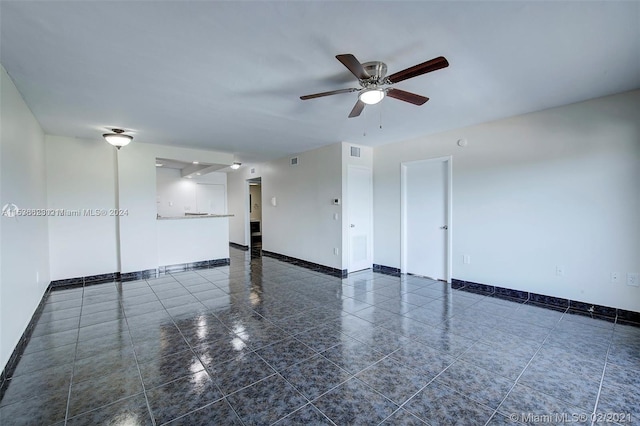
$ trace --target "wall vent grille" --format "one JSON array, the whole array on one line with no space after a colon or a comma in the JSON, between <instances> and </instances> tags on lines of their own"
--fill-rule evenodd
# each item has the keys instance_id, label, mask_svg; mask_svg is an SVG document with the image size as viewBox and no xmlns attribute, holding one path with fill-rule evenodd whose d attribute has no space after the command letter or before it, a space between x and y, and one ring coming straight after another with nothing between
<instances>
[{"instance_id":1,"label":"wall vent grille","mask_svg":"<svg viewBox=\"0 0 640 426\"><path fill-rule=\"evenodd\" d=\"M291 166L295 166L298 165L299 161L298 157L292 157L290 160L290 164Z\"/></svg>"},{"instance_id":2,"label":"wall vent grille","mask_svg":"<svg viewBox=\"0 0 640 426\"><path fill-rule=\"evenodd\" d=\"M350 151L350 155L353 157L360 157L361 155L361 149L358 147L351 146Z\"/></svg>"}]
</instances>

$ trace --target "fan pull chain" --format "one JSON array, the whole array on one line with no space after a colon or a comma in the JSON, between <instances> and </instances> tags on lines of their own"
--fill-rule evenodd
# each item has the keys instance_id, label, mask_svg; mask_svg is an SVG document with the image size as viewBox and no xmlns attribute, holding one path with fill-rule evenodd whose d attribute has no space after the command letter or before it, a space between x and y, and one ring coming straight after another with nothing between
<instances>
[{"instance_id":1,"label":"fan pull chain","mask_svg":"<svg viewBox=\"0 0 640 426\"><path fill-rule=\"evenodd\" d=\"M379 117L380 121L379 122L379 129L382 129L382 113L383 105L380 105L379 113L380 111Z\"/></svg>"}]
</instances>

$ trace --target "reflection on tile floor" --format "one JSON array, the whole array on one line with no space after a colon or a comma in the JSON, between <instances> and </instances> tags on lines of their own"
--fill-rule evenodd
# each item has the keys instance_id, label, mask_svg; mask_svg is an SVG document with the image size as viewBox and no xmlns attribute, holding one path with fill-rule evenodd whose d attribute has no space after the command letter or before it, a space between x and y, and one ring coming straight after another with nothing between
<instances>
[{"instance_id":1,"label":"reflection on tile floor","mask_svg":"<svg viewBox=\"0 0 640 426\"><path fill-rule=\"evenodd\" d=\"M364 270L341 279L232 248L230 266L167 275L157 279L107 284L52 292L0 404L0 425L19 424L103 424L328 425L401 424L462 425L507 424L514 414L521 423L558 423L583 413L580 424L591 424L591 413L612 413L619 424L640 423L640 329L450 289L446 284L414 276L393 277Z\"/></svg>"}]
</instances>

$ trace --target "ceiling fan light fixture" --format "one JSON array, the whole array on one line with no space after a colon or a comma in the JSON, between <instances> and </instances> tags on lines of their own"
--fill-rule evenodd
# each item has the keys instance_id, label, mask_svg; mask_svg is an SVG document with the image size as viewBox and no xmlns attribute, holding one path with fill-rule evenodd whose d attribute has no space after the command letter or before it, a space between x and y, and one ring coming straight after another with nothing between
<instances>
[{"instance_id":1,"label":"ceiling fan light fixture","mask_svg":"<svg viewBox=\"0 0 640 426\"><path fill-rule=\"evenodd\" d=\"M380 89L369 89L362 91L359 95L359 99L366 104L373 105L379 103L385 96L384 90Z\"/></svg>"},{"instance_id":2,"label":"ceiling fan light fixture","mask_svg":"<svg viewBox=\"0 0 640 426\"><path fill-rule=\"evenodd\" d=\"M109 133L103 134L104 139L110 144L119 149L124 146L128 145L133 139L133 136L123 134L125 130L119 129L112 129L113 133Z\"/></svg>"},{"instance_id":3,"label":"ceiling fan light fixture","mask_svg":"<svg viewBox=\"0 0 640 426\"><path fill-rule=\"evenodd\" d=\"M236 170L240 168L241 164L240 162L234 162L230 167L231 169Z\"/></svg>"}]
</instances>

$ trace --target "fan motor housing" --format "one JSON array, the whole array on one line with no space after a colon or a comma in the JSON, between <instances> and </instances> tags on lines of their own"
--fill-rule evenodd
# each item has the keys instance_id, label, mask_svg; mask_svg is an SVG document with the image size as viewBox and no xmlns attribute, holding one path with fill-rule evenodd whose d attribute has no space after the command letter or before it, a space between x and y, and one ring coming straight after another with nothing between
<instances>
[{"instance_id":1,"label":"fan motor housing","mask_svg":"<svg viewBox=\"0 0 640 426\"><path fill-rule=\"evenodd\" d=\"M363 67L368 74L373 78L377 79L381 79L385 77L387 72L387 66L384 62L376 61L368 62L362 64Z\"/></svg>"}]
</instances>

